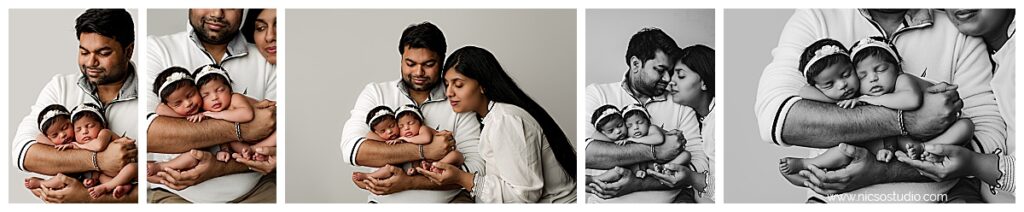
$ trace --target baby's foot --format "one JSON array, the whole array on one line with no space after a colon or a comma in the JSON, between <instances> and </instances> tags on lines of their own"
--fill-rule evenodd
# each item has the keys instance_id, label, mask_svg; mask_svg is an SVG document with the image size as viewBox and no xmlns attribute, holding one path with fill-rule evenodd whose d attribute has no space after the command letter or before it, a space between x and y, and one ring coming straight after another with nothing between
<instances>
[{"instance_id":1,"label":"baby's foot","mask_svg":"<svg viewBox=\"0 0 1024 212\"><path fill-rule=\"evenodd\" d=\"M880 149L877 154L876 156L876 160L879 161L884 162L890 162L893 156L893 152L891 150L887 149Z\"/></svg>"},{"instance_id":2,"label":"baby's foot","mask_svg":"<svg viewBox=\"0 0 1024 212\"><path fill-rule=\"evenodd\" d=\"M266 161L270 158L267 156L262 154L258 154L254 153L252 156L251 160L258 161Z\"/></svg>"},{"instance_id":3,"label":"baby's foot","mask_svg":"<svg viewBox=\"0 0 1024 212\"><path fill-rule=\"evenodd\" d=\"M801 170L804 170L806 166L803 159L801 158L786 157L779 160L779 168L781 173L785 175L790 174L795 174Z\"/></svg>"},{"instance_id":4,"label":"baby's foot","mask_svg":"<svg viewBox=\"0 0 1024 212\"><path fill-rule=\"evenodd\" d=\"M202 154L204 153L199 150L194 150L194 149L189 152L191 156L195 159L200 161L204 160L207 154Z\"/></svg>"},{"instance_id":5,"label":"baby's foot","mask_svg":"<svg viewBox=\"0 0 1024 212\"><path fill-rule=\"evenodd\" d=\"M88 189L90 197L94 198L92 199L97 199L103 195L111 190L110 186L105 184L102 184Z\"/></svg>"},{"instance_id":6,"label":"baby's foot","mask_svg":"<svg viewBox=\"0 0 1024 212\"><path fill-rule=\"evenodd\" d=\"M36 177L27 177L29 178L25 178L24 183L26 188L30 189L34 189L41 188L41 183L43 180L43 179Z\"/></svg>"},{"instance_id":7,"label":"baby's foot","mask_svg":"<svg viewBox=\"0 0 1024 212\"><path fill-rule=\"evenodd\" d=\"M218 161L227 162L231 159L230 153L226 151L218 151L216 157Z\"/></svg>"},{"instance_id":8,"label":"baby's foot","mask_svg":"<svg viewBox=\"0 0 1024 212\"><path fill-rule=\"evenodd\" d=\"M907 153L910 158L917 160L921 160L924 152L923 144L922 146L920 143L910 143L906 144Z\"/></svg>"},{"instance_id":9,"label":"baby's foot","mask_svg":"<svg viewBox=\"0 0 1024 212\"><path fill-rule=\"evenodd\" d=\"M123 185L120 185L114 188L112 194L114 198L121 198L127 195L131 192L132 186L131 184L127 184Z\"/></svg>"},{"instance_id":10,"label":"baby's foot","mask_svg":"<svg viewBox=\"0 0 1024 212\"><path fill-rule=\"evenodd\" d=\"M88 178L83 180L83 185L86 187L92 187L97 185L98 183L99 182L95 179L91 178Z\"/></svg>"},{"instance_id":11,"label":"baby's foot","mask_svg":"<svg viewBox=\"0 0 1024 212\"><path fill-rule=\"evenodd\" d=\"M161 164L154 163L150 162L152 163L147 163L147 176L153 176L157 174L163 168L159 165Z\"/></svg>"},{"instance_id":12,"label":"baby's foot","mask_svg":"<svg viewBox=\"0 0 1024 212\"><path fill-rule=\"evenodd\" d=\"M646 174L646 171L636 171L635 174L636 177L639 178L645 178Z\"/></svg>"},{"instance_id":13,"label":"baby's foot","mask_svg":"<svg viewBox=\"0 0 1024 212\"><path fill-rule=\"evenodd\" d=\"M417 174L417 172L415 168L416 167L411 167L407 169L406 168L407 175L412 176L416 174Z\"/></svg>"}]
</instances>

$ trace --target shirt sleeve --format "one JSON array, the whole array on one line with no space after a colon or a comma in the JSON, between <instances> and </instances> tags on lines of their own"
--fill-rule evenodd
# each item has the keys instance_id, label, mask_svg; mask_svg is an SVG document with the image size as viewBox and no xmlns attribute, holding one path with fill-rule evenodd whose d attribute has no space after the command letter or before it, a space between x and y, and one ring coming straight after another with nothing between
<instances>
[{"instance_id":1,"label":"shirt sleeve","mask_svg":"<svg viewBox=\"0 0 1024 212\"><path fill-rule=\"evenodd\" d=\"M26 114L19 124L13 141L13 145L11 149L12 161L17 168L22 171L27 171L24 166L24 162L29 147L36 143L36 138L40 133L38 126L37 118L40 111L47 106L54 104L61 104L62 95L67 89L63 78L58 74L41 90L34 104L31 106L29 114Z\"/></svg>"},{"instance_id":2,"label":"shirt sleeve","mask_svg":"<svg viewBox=\"0 0 1024 212\"><path fill-rule=\"evenodd\" d=\"M954 59L956 63L954 67L953 83L958 85L958 92L963 102L962 117L970 119L974 124L974 138L971 146L977 151L983 153L990 153L998 149L1006 149L1006 124L1002 119L990 83L992 79L992 73L993 67L986 48L981 39L959 35L958 44L960 50Z\"/></svg>"},{"instance_id":3,"label":"shirt sleeve","mask_svg":"<svg viewBox=\"0 0 1024 212\"><path fill-rule=\"evenodd\" d=\"M268 62L267 68L268 68L265 79L268 80L265 82L266 88L264 98L270 100L276 100L277 84L277 80L276 78L277 74L276 69L276 65L270 65Z\"/></svg>"},{"instance_id":4,"label":"shirt sleeve","mask_svg":"<svg viewBox=\"0 0 1024 212\"><path fill-rule=\"evenodd\" d=\"M690 164L694 171L698 172L708 171L710 166L708 157L704 150L704 143L700 131L700 124L696 116L696 112L688 107L680 107L684 109L679 129L683 134L686 143L684 149L691 154Z\"/></svg>"},{"instance_id":5,"label":"shirt sleeve","mask_svg":"<svg viewBox=\"0 0 1024 212\"><path fill-rule=\"evenodd\" d=\"M453 131L453 136L456 142L456 147L463 155L464 161L462 169L471 173L484 173L484 162L479 153L480 139L480 131L481 129L479 120L477 120L475 113L457 113L456 116L457 119Z\"/></svg>"},{"instance_id":6,"label":"shirt sleeve","mask_svg":"<svg viewBox=\"0 0 1024 212\"><path fill-rule=\"evenodd\" d=\"M365 86L359 95L350 113L350 117L344 124L342 131L342 136L340 145L344 161L354 166L359 166L356 162L355 158L361 144L364 140L366 134L370 132L370 128L365 123L366 114L376 106L381 104L381 98L379 89L372 83Z\"/></svg>"},{"instance_id":7,"label":"shirt sleeve","mask_svg":"<svg viewBox=\"0 0 1024 212\"><path fill-rule=\"evenodd\" d=\"M798 95L800 88L806 84L806 80L798 68L800 54L805 46L824 36L818 19L811 10L797 10L785 25L781 34L778 46L772 50L772 61L763 71L759 81L755 104L755 112L760 132L761 139L770 143L784 146L788 145L782 140L783 124L791 107L801 99Z\"/></svg>"},{"instance_id":8,"label":"shirt sleeve","mask_svg":"<svg viewBox=\"0 0 1024 212\"><path fill-rule=\"evenodd\" d=\"M488 128L500 130L491 130L485 139L496 142L487 143L493 146L495 157L506 160L487 161L495 164L491 167L497 167L497 173L477 174L474 183L473 192L478 202L497 203L532 203L540 199L544 185L543 172L543 165L540 159L542 153L540 136L527 136L522 119L518 117L503 116Z\"/></svg>"},{"instance_id":9,"label":"shirt sleeve","mask_svg":"<svg viewBox=\"0 0 1024 212\"><path fill-rule=\"evenodd\" d=\"M160 101L159 97L153 91L153 84L157 75L165 69L170 67L171 62L167 54L169 53L160 41L156 37L150 36L147 39L146 57L147 57L146 63L144 67L147 74L145 77L140 77L140 90L139 92L146 96L145 108L146 114L146 131L158 115L154 112Z\"/></svg>"}]
</instances>

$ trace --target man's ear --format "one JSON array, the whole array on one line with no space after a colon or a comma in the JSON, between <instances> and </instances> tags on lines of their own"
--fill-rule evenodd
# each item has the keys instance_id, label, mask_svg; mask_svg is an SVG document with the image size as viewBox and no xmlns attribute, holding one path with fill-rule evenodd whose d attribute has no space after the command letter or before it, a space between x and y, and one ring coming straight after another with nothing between
<instances>
[{"instance_id":1,"label":"man's ear","mask_svg":"<svg viewBox=\"0 0 1024 212\"><path fill-rule=\"evenodd\" d=\"M130 61L130 57L131 58L134 51L134 42L128 45L124 48L126 59L127 57Z\"/></svg>"},{"instance_id":2,"label":"man's ear","mask_svg":"<svg viewBox=\"0 0 1024 212\"><path fill-rule=\"evenodd\" d=\"M630 71L635 73L642 69L643 63L640 59L635 56L631 56L629 61Z\"/></svg>"}]
</instances>

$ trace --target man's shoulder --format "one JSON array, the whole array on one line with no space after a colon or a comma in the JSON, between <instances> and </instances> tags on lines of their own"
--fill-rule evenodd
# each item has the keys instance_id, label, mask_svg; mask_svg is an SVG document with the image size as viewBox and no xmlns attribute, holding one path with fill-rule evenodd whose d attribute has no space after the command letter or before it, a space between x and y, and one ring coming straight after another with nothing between
<instances>
[{"instance_id":1,"label":"man's shoulder","mask_svg":"<svg viewBox=\"0 0 1024 212\"><path fill-rule=\"evenodd\" d=\"M175 33L163 35L153 35L147 36L149 48L158 47L166 47L174 45L179 45L185 41L186 41L188 36L184 35L188 31L184 31Z\"/></svg>"}]
</instances>

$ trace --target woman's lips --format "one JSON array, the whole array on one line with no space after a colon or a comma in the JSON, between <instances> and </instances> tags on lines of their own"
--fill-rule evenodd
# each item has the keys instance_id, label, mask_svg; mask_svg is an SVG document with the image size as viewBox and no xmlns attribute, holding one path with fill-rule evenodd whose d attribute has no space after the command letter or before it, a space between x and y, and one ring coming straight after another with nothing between
<instances>
[{"instance_id":1,"label":"woman's lips","mask_svg":"<svg viewBox=\"0 0 1024 212\"><path fill-rule=\"evenodd\" d=\"M265 48L265 52L266 50L267 52L272 54L276 54L276 46L273 46Z\"/></svg>"},{"instance_id":2,"label":"woman's lips","mask_svg":"<svg viewBox=\"0 0 1024 212\"><path fill-rule=\"evenodd\" d=\"M968 9L964 10L958 10L954 13L956 18L961 21L967 20L973 17L977 14L978 10L976 9Z\"/></svg>"}]
</instances>

